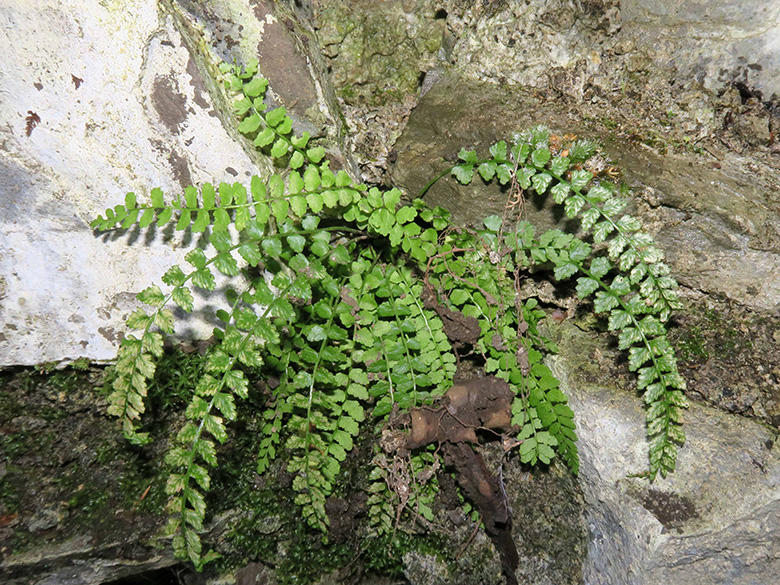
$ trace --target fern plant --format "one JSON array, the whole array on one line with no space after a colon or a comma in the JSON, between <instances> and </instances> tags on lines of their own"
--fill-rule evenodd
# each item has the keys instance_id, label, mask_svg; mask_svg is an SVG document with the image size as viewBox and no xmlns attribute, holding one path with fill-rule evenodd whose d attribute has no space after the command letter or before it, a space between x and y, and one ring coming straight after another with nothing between
<instances>
[{"instance_id":1,"label":"fern plant","mask_svg":"<svg viewBox=\"0 0 780 585\"><path fill-rule=\"evenodd\" d=\"M522 193L529 188L540 194L550 193L556 204L563 205L567 217L580 220L581 237L589 236L592 243L558 230L549 230L537 239L532 225L519 221L514 234L501 237L502 223L497 217L485 225L497 234L490 263L503 266L508 273L516 266L526 269L534 265L551 263L557 281L578 276L576 290L581 300L594 295L593 308L595 313L608 313L608 329L618 332L619 349L628 351L629 369L638 373L637 385L647 405L647 431L650 442L650 479L674 470L678 446L684 443L682 409L689 405L684 393L685 382L678 371L674 351L666 336L666 324L673 310L682 308L676 292L677 284L663 260L663 253L648 234L642 232L640 221L622 211L627 204L609 182L593 182L594 174L582 167L595 151L595 145L586 141L577 141L567 145L558 142L556 152L550 151L550 133L546 127L538 127L519 134L510 150L503 140L490 148L490 157L478 161L476 152L463 150L459 154L460 162L450 170L462 184L470 184L476 170L485 181L496 179L503 185L509 185L514 198L510 206L523 207ZM514 250L514 261L503 260L502 245ZM544 426L555 425L556 421L548 414ZM488 362L487 372L497 364Z\"/></svg>"},{"instance_id":2,"label":"fern plant","mask_svg":"<svg viewBox=\"0 0 780 585\"><path fill-rule=\"evenodd\" d=\"M163 349L163 336L174 333L173 306L192 311L195 289L214 290L217 272L231 279L235 287L227 289L205 375L199 381L167 458L172 470L167 486L171 516L168 527L176 554L200 567L218 555L202 550L206 495L217 460L217 444L228 440L228 425L249 393L249 373L275 379L263 411L263 433L258 439L257 472L266 473L282 451L304 519L313 527L326 532L329 522L325 504L340 470L363 428L376 433L400 412L429 407L452 386L459 359L477 360L487 373L505 379L515 394L512 410L514 441L523 464L549 463L557 452L575 474L578 468L574 415L543 357L555 348L537 328L545 313L534 298L520 298L520 282L532 272L550 267L556 280L576 278L579 297L593 299L594 312L606 313L645 395L650 446L649 478L674 470L677 446L684 442L681 409L687 405L664 323L680 305L661 253L634 218L621 214L625 201L581 166L593 155L594 145L581 140L551 149L548 129L537 127L491 147L487 159L465 150L449 172L466 185L477 175L510 187L505 217L487 217L481 230L453 227L445 210L427 206L421 198L402 203L399 189L383 191L357 183L344 170L332 171L323 147L311 145L308 133L296 137L284 108L269 109L264 101L268 85L254 62L244 69L223 64L226 90L233 95L239 131L276 162L277 174L252 178L248 188L238 183L186 188L182 198L168 198L157 188L144 203L131 194L91 224L98 230L175 226L176 230L202 233L209 245L195 248L184 257L188 266L172 266L162 277L164 288L154 284L137 296L144 305L127 318L128 333L119 349L109 411L120 419L126 438L139 445L151 440L142 427L147 387ZM439 461L433 448L415 450L401 457L389 457L377 447L368 481L370 523L377 532L393 531L402 517L431 522ZM551 195L582 228L577 236L553 230L537 236L532 225L517 218L525 191Z\"/></svg>"}]
</instances>

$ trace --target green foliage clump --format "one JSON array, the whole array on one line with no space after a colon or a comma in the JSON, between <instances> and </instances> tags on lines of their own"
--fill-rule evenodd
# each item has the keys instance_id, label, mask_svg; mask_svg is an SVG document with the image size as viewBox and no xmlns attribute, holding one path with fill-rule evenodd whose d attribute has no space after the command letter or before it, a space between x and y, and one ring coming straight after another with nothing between
<instances>
[{"instance_id":1,"label":"green foliage clump","mask_svg":"<svg viewBox=\"0 0 780 585\"><path fill-rule=\"evenodd\" d=\"M495 178L502 184L512 184L512 191L532 189L539 194L549 193L557 204L563 205L567 217L579 219L582 238L551 229L537 239L532 226L525 222L518 222L514 235L508 234L505 243L514 253L516 263L523 267L547 263L552 265L556 281L578 276L576 290L581 299L593 296L594 313L607 313L609 330L617 331L619 349L628 351L629 369L638 373L638 389L643 392L647 408L647 431L650 442L650 477L654 478L659 471L664 475L674 470L678 445L683 445L682 410L689 404L683 393L685 382L679 373L673 348L667 339L665 324L673 311L682 307L676 292L677 285L663 259L663 253L648 234L643 233L639 220L622 212L626 204L609 183L593 183L594 175L580 166L593 154L594 146L586 141L577 141L553 157L550 147L550 135L546 128L538 127L521 134L508 154L506 143L500 142L490 149L491 158L478 160L475 151L460 151L461 162L451 170L462 184L470 183L476 170L485 181ZM544 426L554 424L554 419L548 414ZM501 229L497 218L494 227Z\"/></svg>"},{"instance_id":2,"label":"green foliage clump","mask_svg":"<svg viewBox=\"0 0 780 585\"><path fill-rule=\"evenodd\" d=\"M576 474L578 467L574 415L543 357L555 347L539 333L538 322L546 316L535 299L520 296L520 282L533 271L551 269L555 280L576 279L578 296L593 299L594 312L606 314L645 396L650 442L650 478L674 470L677 446L683 443L681 410L687 404L664 324L679 302L661 252L633 217L621 213L625 203L607 183L599 183L582 165L593 154L594 146L582 140L554 152L547 129L537 127L491 147L487 159L464 149L450 173L465 185L478 174L484 181L497 180L511 191L505 217L488 217L479 229L455 228L442 208L431 209L420 198L404 203L399 189L381 190L356 183L344 170L332 171L324 148L310 144L310 135L294 136L292 121L283 108L269 109L264 101L268 85L253 63L244 70L224 65L225 88L234 95L240 131L275 162L279 171L266 178L253 177L248 188L240 183L187 187L182 198L169 199L157 188L143 204L132 194L92 223L97 230L168 225L202 234L209 246L193 248L185 257L188 266L173 266L161 277L165 288L153 284L137 296L146 305L126 320L132 332L121 342L109 404L131 442L142 445L151 439L141 426L150 381L163 352L163 336L174 333L173 306L192 312L195 289L215 290L219 273L230 280L212 348L185 411L186 421L172 443L166 462L174 469L168 481L170 531L176 553L200 567L217 555L203 552L201 541L212 469L217 465L217 444L228 440L228 425L249 393L249 372L268 380L262 432L257 439L257 471L264 474L283 450L303 518L313 527L326 532L330 521L324 508L338 474L365 426L376 430L397 413L431 404L452 385L460 354L473 356L488 373L506 380L516 394L511 413L522 463L549 463L557 453ZM370 523L379 534L393 531L403 513L431 521L439 456L425 448L404 459L389 459L377 449L368 485ZM551 195L582 228L578 236L553 230L537 235L531 224L515 219L525 191ZM468 339L453 333L452 324L474 329Z\"/></svg>"}]
</instances>

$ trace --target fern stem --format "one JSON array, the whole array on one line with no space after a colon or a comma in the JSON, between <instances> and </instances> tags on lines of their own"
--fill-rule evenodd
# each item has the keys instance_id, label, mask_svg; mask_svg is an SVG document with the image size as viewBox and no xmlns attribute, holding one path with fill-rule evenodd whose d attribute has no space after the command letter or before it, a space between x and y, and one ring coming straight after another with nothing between
<instances>
[{"instance_id":1,"label":"fern stem","mask_svg":"<svg viewBox=\"0 0 780 585\"><path fill-rule=\"evenodd\" d=\"M449 174L462 163L458 163L451 166L437 175L437 176L427 183L418 193L416 199L423 199L425 195L431 187L441 179ZM492 161L494 159L490 158L491 159L485 159L479 160L472 164L477 167L481 164Z\"/></svg>"},{"instance_id":2,"label":"fern stem","mask_svg":"<svg viewBox=\"0 0 780 585\"><path fill-rule=\"evenodd\" d=\"M422 318L425 326L425 329L432 339L434 338L434 330L431 324L429 316L426 314L425 309L421 303L419 292L414 292L411 286L407 280L407 278L403 278L401 282L405 285L408 296L412 299L418 315ZM446 363L442 358L441 352L437 352L437 357L439 366L443 371L447 371ZM449 384L447 387L438 387L433 393L436 395L442 395L449 388ZM450 378L449 383L453 382Z\"/></svg>"},{"instance_id":3,"label":"fern stem","mask_svg":"<svg viewBox=\"0 0 780 585\"><path fill-rule=\"evenodd\" d=\"M194 446L198 443L203 433L206 420L214 406L217 395L226 384L228 375L233 369L238 359L238 352L235 352L230 358L218 386L212 395L205 412L201 417L194 438L189 442L192 447L189 451L188 461L185 473L184 472L185 482L183 489L181 510L179 512L182 522L182 530L187 530L183 527L186 523L186 516L185 512L187 508L188 496L192 490L189 483L194 473L196 450ZM254 333L251 329L243 337L240 343L240 348L244 348ZM261 316L261 318L267 318L276 301L276 299L270 303ZM236 308L241 301L242 295L238 295L232 307L231 314L234 314ZM286 293L292 285L292 281L278 298L283 298Z\"/></svg>"},{"instance_id":4,"label":"fern stem","mask_svg":"<svg viewBox=\"0 0 780 585\"><path fill-rule=\"evenodd\" d=\"M310 465L311 441L311 424L307 421L311 421L311 413L313 404L314 390L316 375L322 361L322 352L326 346L328 339L326 338L320 343L320 347L317 354L317 358L312 368L311 379L308 390L306 431L304 441L305 473L307 486L312 490L312 485L309 474ZM335 312L331 310L326 329L329 330L333 322ZM336 298L330 297L330 308L332 308Z\"/></svg>"},{"instance_id":5,"label":"fern stem","mask_svg":"<svg viewBox=\"0 0 780 585\"><path fill-rule=\"evenodd\" d=\"M182 282L174 286L150 315L145 326L141 333L137 349L135 355L132 359L133 365L129 378L133 377L137 371L137 363L144 351L144 344L143 339L149 333L157 315L164 309L173 296L176 291L181 289L187 282L191 280L198 271L198 269L189 273ZM126 416L129 404L129 397L126 392L122 411L121 420L132 420ZM218 257L216 256L206 261L204 268L216 262ZM233 252L244 244L240 243L229 248L226 252ZM139 413L139 415L143 413L142 409Z\"/></svg>"},{"instance_id":6,"label":"fern stem","mask_svg":"<svg viewBox=\"0 0 780 585\"><path fill-rule=\"evenodd\" d=\"M400 337L402 342L408 363L411 364L412 359L408 344L406 335L402 334ZM412 376L413 400L412 407L416 407L418 402L418 391L415 376ZM395 302L393 302L392 305L393 312L396 324L401 332L401 320L399 316ZM404 279L401 269L397 267L393 267L394 271L396 272ZM388 370L388 380L390 377L390 373Z\"/></svg>"},{"instance_id":7,"label":"fern stem","mask_svg":"<svg viewBox=\"0 0 780 585\"><path fill-rule=\"evenodd\" d=\"M438 175L422 188L418 193L416 199L423 199L428 190L438 181L442 178L451 173L452 171L457 165L452 165Z\"/></svg>"}]
</instances>

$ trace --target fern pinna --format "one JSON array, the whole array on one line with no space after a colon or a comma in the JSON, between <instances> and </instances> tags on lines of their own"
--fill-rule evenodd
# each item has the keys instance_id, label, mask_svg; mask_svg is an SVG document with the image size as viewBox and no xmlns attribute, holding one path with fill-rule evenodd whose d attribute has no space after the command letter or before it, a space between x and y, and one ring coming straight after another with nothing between
<instances>
[{"instance_id":1,"label":"fern pinna","mask_svg":"<svg viewBox=\"0 0 780 585\"><path fill-rule=\"evenodd\" d=\"M540 334L537 324L546 316L534 298L520 298L518 285L534 269L550 267L556 279L576 278L579 297L593 297L594 312L607 314L647 400L651 478L674 469L677 445L683 444L681 409L687 405L664 324L679 302L661 253L634 218L620 214L625 201L581 166L593 153L593 145L581 141L551 150L549 131L538 127L492 147L486 159L464 150L451 172L460 183L469 184L475 174L511 187L505 217L488 217L480 229L455 228L442 208L431 209L419 198L403 204L398 189L383 191L356 183L344 170L332 171L322 146L311 146L308 133L296 137L284 108L269 109L264 101L268 85L253 63L244 70L224 64L225 88L232 94L240 131L274 161L280 172L250 182L186 188L182 198L169 199L157 188L143 204L132 194L91 224L98 230L175 226L175 230L202 233L209 246L193 248L185 258L188 266L172 266L162 277L164 289L154 284L137 296L145 306L127 318L128 333L119 349L109 411L120 418L126 438L139 445L151 440L142 427L147 387L163 349L163 336L174 333L172 304L188 312L193 309L193 289L214 290L217 272L233 280L235 287L226 291L214 347L166 460L173 469L167 485L171 518L168 526L177 556L189 559L199 568L217 555L203 552L201 542L211 470L217 465L216 444L227 440L229 423L249 391L247 371L275 379L263 413L263 434L258 439L257 471L264 474L283 450L304 519L324 532L330 523L324 506L340 470L363 428L377 429L400 412L430 405L452 385L459 358L478 360L485 372L506 380L513 390L512 423L522 463L549 463L557 452L576 474L579 465L573 413L543 357L555 347ZM433 451L421 449L393 461L377 448L368 487L370 524L378 531L392 531L403 515L430 521L439 463ZM537 236L532 225L513 216L529 189L552 196L582 228L577 237L554 230ZM469 334L453 335L453 323Z\"/></svg>"}]
</instances>

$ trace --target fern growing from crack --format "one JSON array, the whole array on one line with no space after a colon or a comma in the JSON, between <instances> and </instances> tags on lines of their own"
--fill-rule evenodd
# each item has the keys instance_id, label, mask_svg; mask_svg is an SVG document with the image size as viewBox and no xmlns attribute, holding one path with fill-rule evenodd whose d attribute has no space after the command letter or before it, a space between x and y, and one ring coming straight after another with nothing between
<instances>
[{"instance_id":1,"label":"fern growing from crack","mask_svg":"<svg viewBox=\"0 0 780 585\"><path fill-rule=\"evenodd\" d=\"M228 289L215 334L217 341L166 460L173 470L167 485L171 517L168 527L177 556L191 560L198 568L218 555L214 550L203 553L202 542L211 469L217 466L217 444L228 440L228 425L249 393L248 372L263 372L276 380L267 397L257 458L257 473L266 473L283 450L303 516L312 527L327 532L329 520L325 505L343 464L366 427L379 428L402 412L430 406L452 386L459 359L474 356L486 372L507 381L513 392L511 446L516 446L523 464L549 463L558 453L575 474L579 468L573 412L543 357L556 349L538 330L545 313L534 298L520 298L519 284L534 267L551 265L557 280L576 278L579 297L592 297L595 313L607 313L648 405L649 478L672 471L684 436L680 427L686 399L664 323L680 305L661 252L633 217L620 214L625 202L581 166L593 154L593 145L583 141L552 149L548 130L537 127L490 148L488 159L465 150L449 172L466 185L477 175L511 187L506 216L485 218L483 229L456 228L442 208L431 209L419 198L404 204L397 188L384 191L355 183L344 170L332 172L323 147L310 145L310 135L295 136L284 108L268 109L264 101L268 86L254 63L245 69L224 65L226 90L234 94L238 129L283 170L266 178L252 177L248 188L238 183L186 188L182 199L168 198L157 188L143 204L132 194L91 224L98 230L172 226L202 234L208 245L188 252L185 267L174 265L162 277L165 290L154 284L137 296L144 305L126 320L131 330L119 348L109 412L120 418L125 436L138 445L151 440L142 423L148 382L163 351L164 336L174 333L173 305L192 312L195 289L214 290L218 273L236 283L236 290ZM369 478L369 521L377 532L395 531L403 515L431 522L439 460L434 452L420 449L398 459L376 450ZM532 225L513 216L529 189L552 196L582 228L577 236L553 230L537 236Z\"/></svg>"}]
</instances>

